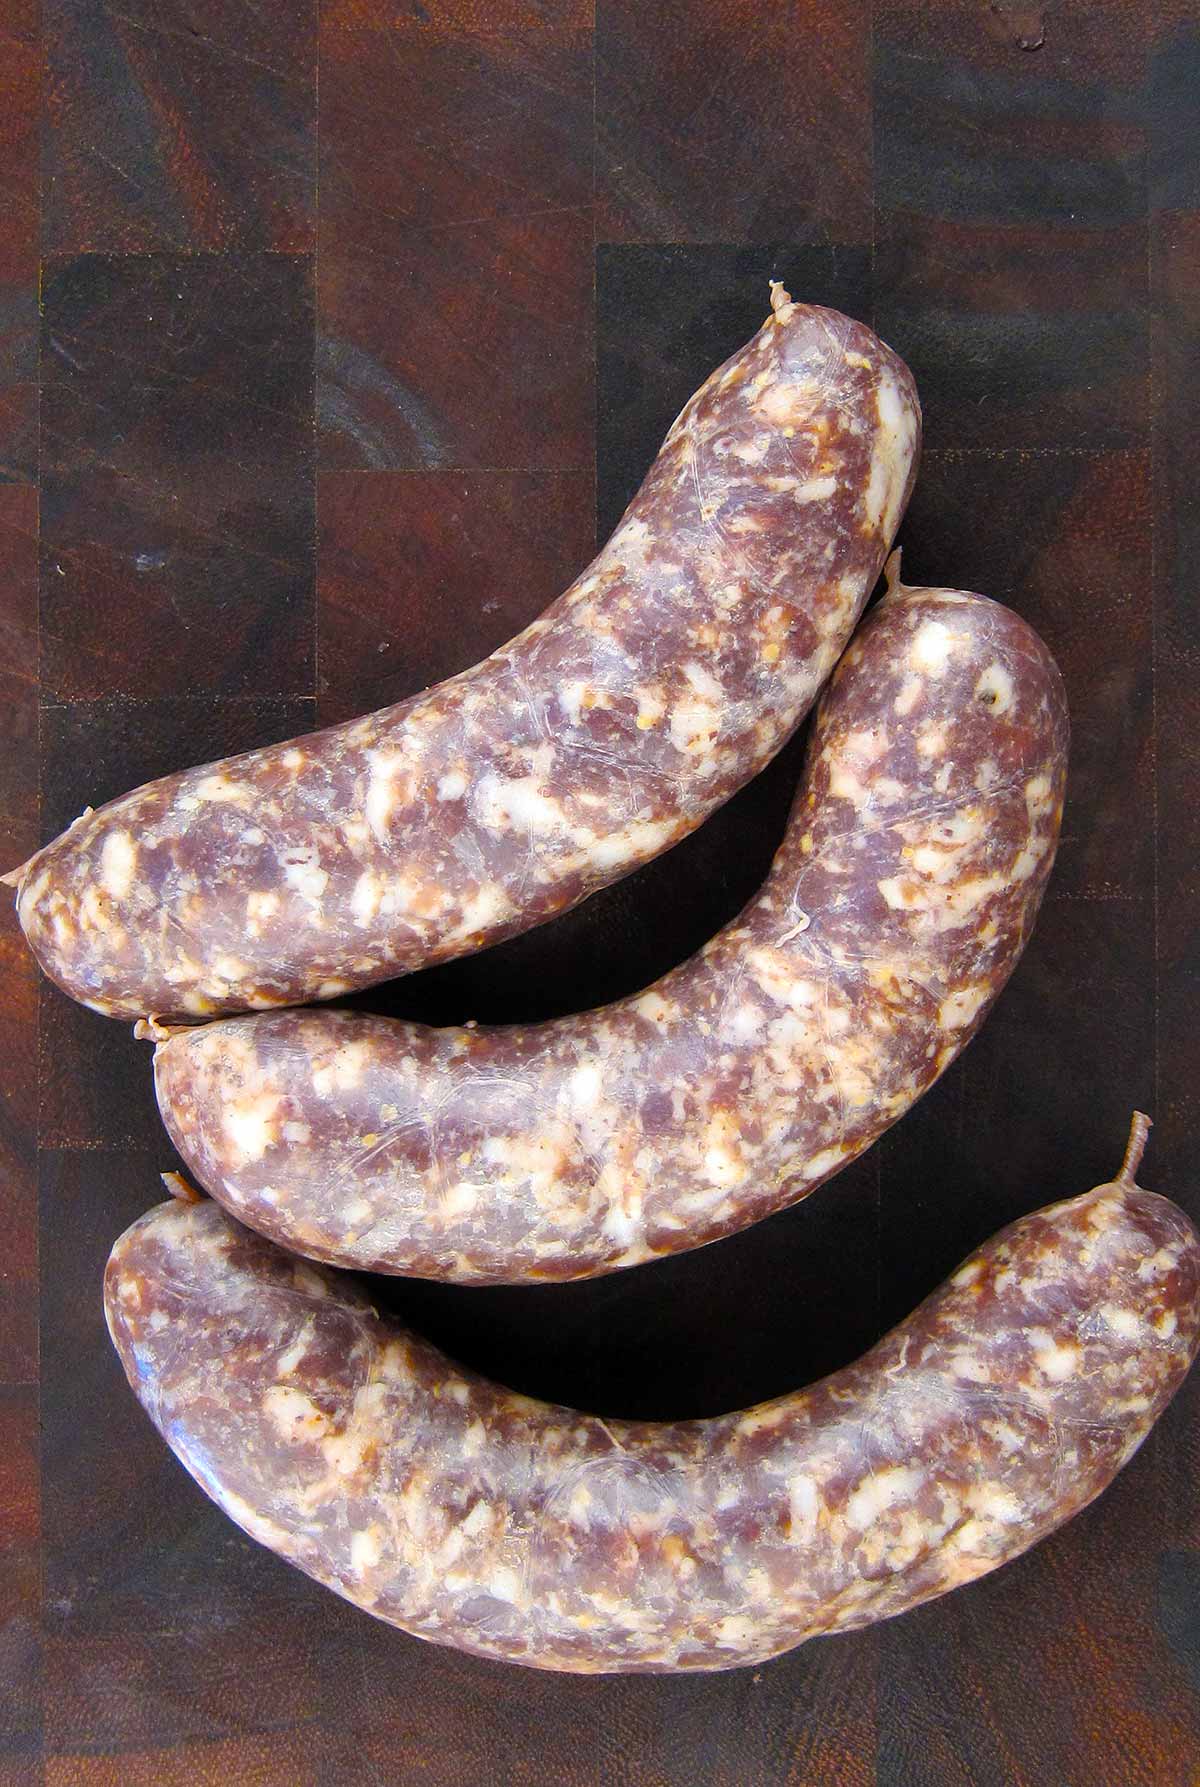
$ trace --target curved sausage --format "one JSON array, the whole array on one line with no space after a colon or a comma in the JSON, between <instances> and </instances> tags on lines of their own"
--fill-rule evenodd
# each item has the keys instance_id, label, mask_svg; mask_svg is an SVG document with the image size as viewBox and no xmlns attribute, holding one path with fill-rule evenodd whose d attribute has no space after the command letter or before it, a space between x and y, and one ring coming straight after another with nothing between
<instances>
[{"instance_id":1,"label":"curved sausage","mask_svg":"<svg viewBox=\"0 0 1200 1787\"><path fill-rule=\"evenodd\" d=\"M795 304L775 285L772 318L688 402L615 534L585 573L531 626L481 664L418 696L360 720L153 782L83 818L18 872L20 923L45 972L71 995L107 1015L191 1017L333 997L493 943L551 918L675 844L754 775L791 735L834 665L873 586L913 484L920 412L908 368L865 327L826 309Z\"/></svg>"},{"instance_id":2,"label":"curved sausage","mask_svg":"<svg viewBox=\"0 0 1200 1787\"><path fill-rule=\"evenodd\" d=\"M1014 965L1029 933L1054 855L1064 791L1068 726L1061 680L1046 647L1016 614L978 595L897 587L875 610L845 655L820 709L784 841L760 895L697 955L644 992L597 1011L525 1028L430 1027L343 1011L292 1011L230 1020L173 1035L156 1050L156 1085L163 1118L190 1171L241 1220L296 1251L337 1264L475 1283L589 1276L705 1244L796 1201L864 1150L926 1090L971 1037Z\"/></svg>"},{"instance_id":3,"label":"curved sausage","mask_svg":"<svg viewBox=\"0 0 1200 1787\"><path fill-rule=\"evenodd\" d=\"M1116 1182L1019 1220L975 1253L938 1292L859 1361L812 1387L735 1415L665 1424L593 1418L511 1393L465 1370L373 1310L363 1289L298 1260L236 1225L213 1203L159 1206L116 1243L105 1280L109 1326L131 1384L160 1432L203 1488L247 1533L357 1605L417 1636L482 1655L571 1672L712 1670L759 1662L820 1634L851 1629L910 1609L1017 1556L1091 1502L1135 1452L1184 1377L1200 1338L1200 1238L1178 1207L1134 1185L1130 1171Z\"/></svg>"}]
</instances>

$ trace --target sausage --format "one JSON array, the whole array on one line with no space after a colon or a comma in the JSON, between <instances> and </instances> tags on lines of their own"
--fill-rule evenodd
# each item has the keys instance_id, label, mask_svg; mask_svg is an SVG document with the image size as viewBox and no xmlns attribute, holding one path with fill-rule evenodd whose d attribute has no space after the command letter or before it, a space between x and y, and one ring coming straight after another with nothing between
<instances>
[{"instance_id":1,"label":"sausage","mask_svg":"<svg viewBox=\"0 0 1200 1787\"><path fill-rule=\"evenodd\" d=\"M334 1264L477 1283L587 1277L713 1241L796 1201L864 1150L928 1088L976 1030L1027 940L1055 851L1064 794L1068 725L1061 680L1047 649L1024 621L996 603L958 591L909 589L896 584L854 639L820 708L784 841L759 896L699 953L640 994L593 1012L524 1028L434 1028L345 1010L293 1011L238 1018L172 1034L156 1049L155 1078L162 1117L189 1170L242 1221L296 1251Z\"/></svg>"},{"instance_id":2,"label":"sausage","mask_svg":"<svg viewBox=\"0 0 1200 1787\"><path fill-rule=\"evenodd\" d=\"M109 1327L130 1382L159 1431L202 1487L251 1536L367 1611L420 1637L493 1658L576 1672L713 1670L760 1662L810 1638L891 1617L984 1574L1028 1549L1093 1500L1135 1452L1184 1378L1200 1337L1200 1238L1177 1206L1135 1185L1137 1143L1119 1180L1019 1220L975 1253L942 1288L861 1359L812 1387L731 1416L659 1424L582 1415L495 1387L378 1313L354 1282L296 1259L236 1224L211 1202L158 1206L132 1226L113 1249L104 1287Z\"/></svg>"},{"instance_id":3,"label":"sausage","mask_svg":"<svg viewBox=\"0 0 1200 1787\"><path fill-rule=\"evenodd\" d=\"M333 997L489 945L544 921L671 847L752 777L791 736L836 662L872 588L912 487L921 424L908 368L865 327L827 309L796 304L775 284L768 323L689 400L612 539L581 577L531 626L481 664L411 699L350 723L153 782L85 816L15 874L21 925L44 971L73 997L110 1016L189 1018Z\"/></svg>"}]
</instances>

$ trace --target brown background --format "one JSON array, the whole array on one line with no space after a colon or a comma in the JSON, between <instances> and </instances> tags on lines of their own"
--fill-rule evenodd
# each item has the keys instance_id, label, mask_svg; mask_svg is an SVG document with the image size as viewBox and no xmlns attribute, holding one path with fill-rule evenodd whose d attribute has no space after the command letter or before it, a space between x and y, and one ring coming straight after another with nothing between
<instances>
[{"instance_id":1,"label":"brown background","mask_svg":"<svg viewBox=\"0 0 1200 1787\"><path fill-rule=\"evenodd\" d=\"M9 867L79 811L149 776L391 700L474 661L544 607L613 523L682 399L765 315L768 275L871 321L914 367L928 416L924 473L903 533L908 577L963 584L1013 603L1044 633L1066 671L1076 738L1061 862L1035 940L985 1033L915 1114L813 1201L715 1249L593 1285L523 1292L394 1285L393 1303L459 1356L526 1390L629 1416L717 1412L794 1386L854 1356L1000 1222L1111 1174L1135 1103L1157 1117L1145 1178L1199 1212L1196 886L1200 429L1200 28L1181 2L1060 4L1039 16L963 0L417 0L232 0L42 0L1 0L0 83L0 852ZM210 1506L159 1442L126 1389L102 1329L99 1274L111 1240L156 1197L171 1153L157 1127L144 1046L39 984L10 918L0 931L0 1533L0 1768L11 1783L737 1784L1168 1784L1200 1780L1200 1379L1103 1502L1035 1553L981 1584L874 1632L816 1643L757 1671L687 1680L553 1678L456 1657L375 1625L253 1545ZM688 844L566 920L493 953L398 985L368 1002L432 1019L542 1016L628 991L695 948L755 888L780 832L798 760L795 748Z\"/></svg>"}]
</instances>

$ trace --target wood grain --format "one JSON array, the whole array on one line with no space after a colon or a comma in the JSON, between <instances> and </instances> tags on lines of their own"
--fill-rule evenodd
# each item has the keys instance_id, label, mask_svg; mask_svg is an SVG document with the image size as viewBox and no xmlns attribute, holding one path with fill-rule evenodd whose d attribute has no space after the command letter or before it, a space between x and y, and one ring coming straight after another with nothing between
<instances>
[{"instance_id":1,"label":"wood grain","mask_svg":"<svg viewBox=\"0 0 1200 1787\"><path fill-rule=\"evenodd\" d=\"M790 1388L854 1356L1001 1222L1112 1173L1134 1102L1157 1115L1144 1177L1200 1215L1197 592L1200 587L1200 28L1186 0L1065 0L1050 6L888 0L325 0L251 9L215 0L0 0L0 840L14 862L93 802L154 774L376 705L466 666L541 609L613 525L682 400L762 320L768 277L869 320L915 367L926 411L926 462L903 536L908 577L977 586L1027 615L1064 664L1076 739L1061 865L1029 953L977 1043L902 1126L813 1200L717 1247L598 1283L535 1291L386 1283L378 1295L456 1356L526 1391L628 1416L709 1413ZM61 1787L190 1783L691 1787L1186 1787L1200 1774L1200 1386L1191 1385L1115 1488L1074 1525L999 1575L882 1629L813 1644L760 1670L704 1680L544 1678L422 1646L361 1617L237 1533L172 1461L129 1396L103 1332L98 1283L106 1251L173 1161L153 1111L145 1045L39 984L9 919L0 931L0 1525L0 1779ZM783 826L801 741L679 849L540 932L361 999L424 1020L527 1020L618 997L697 948L756 888Z\"/></svg>"}]
</instances>

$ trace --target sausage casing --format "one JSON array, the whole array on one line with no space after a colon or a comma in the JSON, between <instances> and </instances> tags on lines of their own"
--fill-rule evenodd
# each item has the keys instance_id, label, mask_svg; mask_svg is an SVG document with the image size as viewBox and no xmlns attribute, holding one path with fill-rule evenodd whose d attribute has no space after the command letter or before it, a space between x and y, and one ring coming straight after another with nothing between
<instances>
[{"instance_id":1,"label":"sausage casing","mask_svg":"<svg viewBox=\"0 0 1200 1787\"><path fill-rule=\"evenodd\" d=\"M833 667L873 586L912 487L920 432L919 404L908 368L865 327L826 309L795 304L776 286L771 319L687 403L615 534L589 568L536 622L481 664L405 702L335 728L161 779L87 814L13 875L24 933L47 974L75 998L110 1016L196 1017L333 997L486 946L544 921L672 846L752 777L791 735Z\"/></svg>"},{"instance_id":2,"label":"sausage casing","mask_svg":"<svg viewBox=\"0 0 1200 1787\"><path fill-rule=\"evenodd\" d=\"M115 1245L105 1281L108 1321L126 1373L156 1426L200 1485L251 1535L352 1602L414 1635L486 1656L571 1672L712 1670L759 1662L815 1636L858 1627L916 1606L1017 1556L1093 1500L1139 1446L1189 1369L1200 1328L1200 1240L1181 1210L1124 1179L1022 1219L988 1243L863 1359L808 1389L726 1417L660 1424L591 1417L508 1392L461 1368L375 1311L362 1287L274 1248L207 1202L152 1209Z\"/></svg>"},{"instance_id":3,"label":"sausage casing","mask_svg":"<svg viewBox=\"0 0 1200 1787\"><path fill-rule=\"evenodd\" d=\"M872 613L845 655L819 710L785 838L761 893L728 928L648 990L600 1010L528 1027L438 1029L349 1011L292 1011L231 1019L173 1035L155 1051L159 1109L191 1173L242 1220L293 1250L336 1264L474 1283L586 1277L713 1241L796 1201L863 1151L927 1089L976 1031L1026 943L1054 856L1064 792L1069 727L1060 676L1045 646L1021 618L983 596L896 587Z\"/></svg>"}]
</instances>

